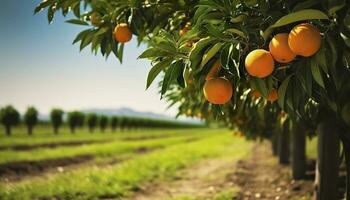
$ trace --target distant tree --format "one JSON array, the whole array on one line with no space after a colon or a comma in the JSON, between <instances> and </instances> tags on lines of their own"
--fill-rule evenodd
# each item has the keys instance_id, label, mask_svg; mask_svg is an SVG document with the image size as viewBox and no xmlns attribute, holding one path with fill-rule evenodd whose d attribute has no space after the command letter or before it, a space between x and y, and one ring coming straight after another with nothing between
<instances>
[{"instance_id":1,"label":"distant tree","mask_svg":"<svg viewBox=\"0 0 350 200\"><path fill-rule=\"evenodd\" d=\"M92 113L91 113L87 115L87 124L90 132L91 134L94 130L97 124L98 120L98 118L96 114Z\"/></svg>"},{"instance_id":2,"label":"distant tree","mask_svg":"<svg viewBox=\"0 0 350 200\"><path fill-rule=\"evenodd\" d=\"M111 128L113 132L115 132L119 123L119 121L120 121L118 116L113 116L111 119L111 120L110 124L111 122Z\"/></svg>"},{"instance_id":3,"label":"distant tree","mask_svg":"<svg viewBox=\"0 0 350 200\"><path fill-rule=\"evenodd\" d=\"M11 127L17 125L20 121L20 115L18 111L13 107L10 105L8 105L0 110L0 121L5 127L5 131L8 136L12 135L11 134Z\"/></svg>"},{"instance_id":4,"label":"distant tree","mask_svg":"<svg viewBox=\"0 0 350 200\"><path fill-rule=\"evenodd\" d=\"M101 132L104 132L108 124L108 120L109 120L107 116L100 116L99 123L100 128Z\"/></svg>"},{"instance_id":5,"label":"distant tree","mask_svg":"<svg viewBox=\"0 0 350 200\"><path fill-rule=\"evenodd\" d=\"M85 117L83 113L76 111L72 111L74 112L69 112L68 115L67 120L72 134L76 133L75 132L76 127L80 127L84 125L84 117Z\"/></svg>"},{"instance_id":6,"label":"distant tree","mask_svg":"<svg viewBox=\"0 0 350 200\"><path fill-rule=\"evenodd\" d=\"M56 134L58 134L59 128L63 123L63 114L64 114L63 110L56 108L55 108L51 110L50 116L51 122L53 126L54 132Z\"/></svg>"},{"instance_id":7,"label":"distant tree","mask_svg":"<svg viewBox=\"0 0 350 200\"><path fill-rule=\"evenodd\" d=\"M37 124L38 120L38 110L37 112L36 108L32 107L28 107L28 108L25 114L24 115L24 121L27 127L28 134L31 135L32 135L33 129L33 127Z\"/></svg>"}]
</instances>

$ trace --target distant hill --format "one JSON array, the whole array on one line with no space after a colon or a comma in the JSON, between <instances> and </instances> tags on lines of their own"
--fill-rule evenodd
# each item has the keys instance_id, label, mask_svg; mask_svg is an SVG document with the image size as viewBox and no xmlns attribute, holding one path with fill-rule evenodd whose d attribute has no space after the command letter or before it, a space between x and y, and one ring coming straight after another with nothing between
<instances>
[{"instance_id":1,"label":"distant hill","mask_svg":"<svg viewBox=\"0 0 350 200\"><path fill-rule=\"evenodd\" d=\"M112 109L105 108L105 109L98 108L94 108L81 110L82 112L87 113L95 113L100 115L115 116L113 115L124 116L143 117L149 118L164 119L176 119L173 117L169 116L155 113L151 112L143 112L134 110L130 108L124 107L120 108Z\"/></svg>"},{"instance_id":2,"label":"distant hill","mask_svg":"<svg viewBox=\"0 0 350 200\"><path fill-rule=\"evenodd\" d=\"M139 111L126 107L123 107L119 108L92 108L80 110L81 112L86 113L95 113L99 115L116 116L121 116L140 117L158 119L168 120L181 121L193 123L201 123L200 120L189 118L179 117L181 118L177 119L175 117L167 115L151 112L145 112ZM45 115L40 115L39 118L40 120L47 121L49 120L49 116Z\"/></svg>"}]
</instances>

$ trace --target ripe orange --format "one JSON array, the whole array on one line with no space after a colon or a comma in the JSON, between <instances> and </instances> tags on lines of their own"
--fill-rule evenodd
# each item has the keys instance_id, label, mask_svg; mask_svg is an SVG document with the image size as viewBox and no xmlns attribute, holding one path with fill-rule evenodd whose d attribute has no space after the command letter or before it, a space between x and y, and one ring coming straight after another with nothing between
<instances>
[{"instance_id":1,"label":"ripe orange","mask_svg":"<svg viewBox=\"0 0 350 200\"><path fill-rule=\"evenodd\" d=\"M208 80L214 78L217 74L221 68L221 65L220 60L217 60L213 65L209 71L205 79L206 80Z\"/></svg>"},{"instance_id":2,"label":"ripe orange","mask_svg":"<svg viewBox=\"0 0 350 200\"><path fill-rule=\"evenodd\" d=\"M231 83L226 78L220 77L218 78L213 78L209 80L206 81L203 88L204 95L206 99L210 102L214 104L224 104L228 102L231 99L233 91Z\"/></svg>"},{"instance_id":3,"label":"ripe orange","mask_svg":"<svg viewBox=\"0 0 350 200\"><path fill-rule=\"evenodd\" d=\"M290 48L295 54L307 57L314 55L320 48L321 44L321 38L319 30L314 26L305 22L294 27L289 34L288 39L288 43Z\"/></svg>"},{"instance_id":4,"label":"ripe orange","mask_svg":"<svg viewBox=\"0 0 350 200\"><path fill-rule=\"evenodd\" d=\"M278 93L276 89L272 89L270 93L268 95L267 100L271 102L273 102L277 100L278 98Z\"/></svg>"},{"instance_id":5,"label":"ripe orange","mask_svg":"<svg viewBox=\"0 0 350 200\"><path fill-rule=\"evenodd\" d=\"M132 35L131 31L126 23L122 23L120 24L119 24L115 27L114 32L114 36L117 41L121 43L125 43L131 40L132 36Z\"/></svg>"},{"instance_id":6,"label":"ripe orange","mask_svg":"<svg viewBox=\"0 0 350 200\"><path fill-rule=\"evenodd\" d=\"M247 56L245 60L245 67L247 71L250 75L255 77L262 78L269 76L273 72L274 68L274 61L272 55L267 51L263 49L258 49L251 51Z\"/></svg>"},{"instance_id":7,"label":"ripe orange","mask_svg":"<svg viewBox=\"0 0 350 200\"><path fill-rule=\"evenodd\" d=\"M272 39L269 44L269 50L273 57L276 61L282 63L286 63L290 62L295 59L296 55L295 53L290 50L288 43L288 34L286 33L281 33L276 35L272 38Z\"/></svg>"},{"instance_id":8,"label":"ripe orange","mask_svg":"<svg viewBox=\"0 0 350 200\"><path fill-rule=\"evenodd\" d=\"M179 35L182 36L186 34L190 29L191 27L191 23L189 22L187 22L185 26L179 31Z\"/></svg>"},{"instance_id":9,"label":"ripe orange","mask_svg":"<svg viewBox=\"0 0 350 200\"><path fill-rule=\"evenodd\" d=\"M189 29L185 27L179 31L179 35L181 36L185 35L188 31Z\"/></svg>"},{"instance_id":10,"label":"ripe orange","mask_svg":"<svg viewBox=\"0 0 350 200\"><path fill-rule=\"evenodd\" d=\"M95 12L93 12L90 17L90 21L93 26L98 27L102 24L101 17L99 13Z\"/></svg>"},{"instance_id":11,"label":"ripe orange","mask_svg":"<svg viewBox=\"0 0 350 200\"><path fill-rule=\"evenodd\" d=\"M251 97L256 98L257 98L261 97L261 93L259 91L255 90L254 90L252 91L251 92Z\"/></svg>"}]
</instances>

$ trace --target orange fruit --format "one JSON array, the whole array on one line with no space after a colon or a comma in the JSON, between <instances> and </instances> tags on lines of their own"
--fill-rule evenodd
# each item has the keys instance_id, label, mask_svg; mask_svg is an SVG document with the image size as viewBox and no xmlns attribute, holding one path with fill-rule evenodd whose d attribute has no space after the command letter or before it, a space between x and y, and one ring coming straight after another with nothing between
<instances>
[{"instance_id":1,"label":"orange fruit","mask_svg":"<svg viewBox=\"0 0 350 200\"><path fill-rule=\"evenodd\" d=\"M179 35L181 36L185 35L188 31L188 30L190 30L185 27L179 31Z\"/></svg>"},{"instance_id":2,"label":"orange fruit","mask_svg":"<svg viewBox=\"0 0 350 200\"><path fill-rule=\"evenodd\" d=\"M295 59L296 55L289 47L288 42L288 34L286 33L282 33L275 35L272 39L269 44L269 50L273 57L277 62L283 63L287 63L292 61Z\"/></svg>"},{"instance_id":3,"label":"orange fruit","mask_svg":"<svg viewBox=\"0 0 350 200\"><path fill-rule=\"evenodd\" d=\"M261 93L259 91L255 90L254 90L252 91L251 92L251 97L256 98L257 98L261 97Z\"/></svg>"},{"instance_id":4,"label":"orange fruit","mask_svg":"<svg viewBox=\"0 0 350 200\"><path fill-rule=\"evenodd\" d=\"M321 44L321 36L319 30L314 26L305 22L294 27L289 34L288 39L288 43L290 48L295 54L307 57L314 55L320 48Z\"/></svg>"},{"instance_id":5,"label":"orange fruit","mask_svg":"<svg viewBox=\"0 0 350 200\"><path fill-rule=\"evenodd\" d=\"M132 36L132 35L131 31L126 23L123 23L119 24L115 27L114 32L114 36L116 40L117 41L121 43L125 43L131 40Z\"/></svg>"},{"instance_id":6,"label":"orange fruit","mask_svg":"<svg viewBox=\"0 0 350 200\"><path fill-rule=\"evenodd\" d=\"M263 49L258 49L251 51L247 56L245 60L245 67L248 73L252 76L260 78L264 78L268 76L273 73L274 67L274 61L272 55L267 51Z\"/></svg>"},{"instance_id":7,"label":"orange fruit","mask_svg":"<svg viewBox=\"0 0 350 200\"><path fill-rule=\"evenodd\" d=\"M192 47L194 43L193 40L188 40L190 41L186 41L186 46L188 47Z\"/></svg>"},{"instance_id":8,"label":"orange fruit","mask_svg":"<svg viewBox=\"0 0 350 200\"><path fill-rule=\"evenodd\" d=\"M179 35L182 36L186 34L190 29L191 27L191 23L189 22L187 22L185 26L179 31Z\"/></svg>"},{"instance_id":9,"label":"orange fruit","mask_svg":"<svg viewBox=\"0 0 350 200\"><path fill-rule=\"evenodd\" d=\"M273 102L277 100L278 98L278 93L276 89L272 89L270 93L268 95L267 100L271 102Z\"/></svg>"},{"instance_id":10,"label":"orange fruit","mask_svg":"<svg viewBox=\"0 0 350 200\"><path fill-rule=\"evenodd\" d=\"M204 95L207 100L211 103L216 104L224 104L228 102L231 98L233 93L233 89L231 83L226 78L220 77L218 78L213 78L209 80L206 81L203 88Z\"/></svg>"},{"instance_id":11,"label":"orange fruit","mask_svg":"<svg viewBox=\"0 0 350 200\"><path fill-rule=\"evenodd\" d=\"M95 12L93 12L90 17L90 21L93 26L98 27L102 24L101 17L99 13Z\"/></svg>"},{"instance_id":12,"label":"orange fruit","mask_svg":"<svg viewBox=\"0 0 350 200\"><path fill-rule=\"evenodd\" d=\"M221 65L220 60L217 60L213 65L209 71L205 79L206 80L208 80L214 78L217 74L221 68Z\"/></svg>"}]
</instances>

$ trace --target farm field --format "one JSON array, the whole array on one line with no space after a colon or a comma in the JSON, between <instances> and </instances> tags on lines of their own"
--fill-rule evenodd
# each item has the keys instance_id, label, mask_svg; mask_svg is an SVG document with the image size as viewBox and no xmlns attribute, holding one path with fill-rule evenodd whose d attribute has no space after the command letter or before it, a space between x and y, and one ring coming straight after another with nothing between
<instances>
[{"instance_id":1,"label":"farm field","mask_svg":"<svg viewBox=\"0 0 350 200\"><path fill-rule=\"evenodd\" d=\"M0 10L0 45L0 200L350 200L350 1L338 0L319 1L197 0L128 1L124 0L12 0L2 2Z\"/></svg>"},{"instance_id":2,"label":"farm field","mask_svg":"<svg viewBox=\"0 0 350 200\"><path fill-rule=\"evenodd\" d=\"M0 166L1 186L0 193L1 199L145 199L231 199L235 194L239 195L242 191L236 181L230 180L224 178L235 171L235 165L239 169L242 160L248 160L254 152L253 147L258 146L268 149L264 143L258 145L235 135L225 129L212 129L208 128L172 130L144 130L122 131L90 134L83 130L78 131L73 135L64 130L58 135L52 135L48 127L43 126L38 129L36 134L30 137L20 131L25 129L18 128L12 137L1 136L0 149ZM312 154L315 145L309 145L308 154ZM186 185L192 188L192 191L183 190ZM170 191L171 197L163 191ZM179 188L174 191L170 188Z\"/></svg>"}]
</instances>

